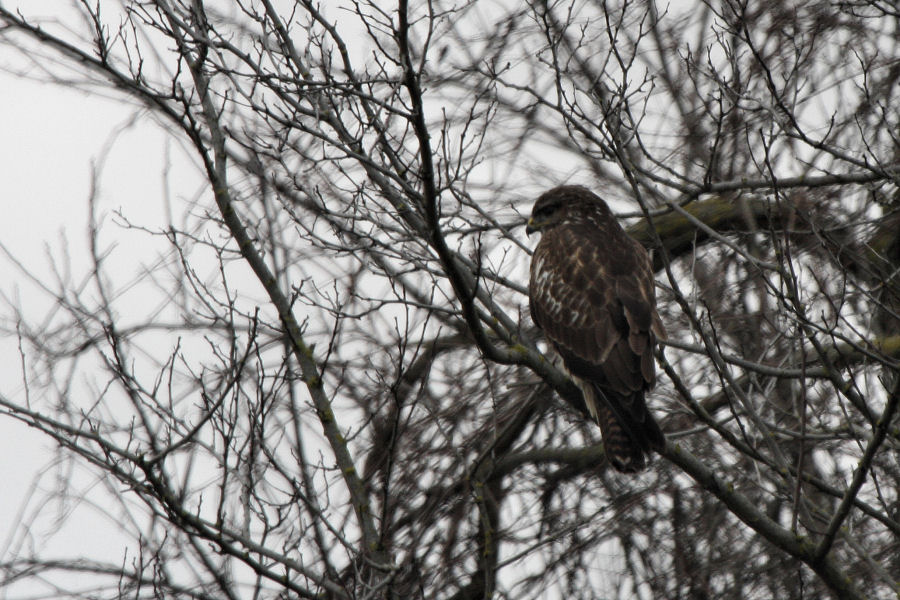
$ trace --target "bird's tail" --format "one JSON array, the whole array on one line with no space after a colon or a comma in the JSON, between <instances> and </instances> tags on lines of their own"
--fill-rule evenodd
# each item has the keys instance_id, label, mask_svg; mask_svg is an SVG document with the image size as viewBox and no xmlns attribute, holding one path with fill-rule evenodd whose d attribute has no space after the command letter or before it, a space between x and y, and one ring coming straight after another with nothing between
<instances>
[{"instance_id":1,"label":"bird's tail","mask_svg":"<svg viewBox=\"0 0 900 600\"><path fill-rule=\"evenodd\" d=\"M596 406L597 412L596 417L600 427L606 456L610 463L616 470L627 473L633 473L643 470L647 463L647 456L654 450L660 452L665 448L665 437L658 425L644 405L643 392L635 392L641 396L628 399L614 399L602 396Z\"/></svg>"}]
</instances>

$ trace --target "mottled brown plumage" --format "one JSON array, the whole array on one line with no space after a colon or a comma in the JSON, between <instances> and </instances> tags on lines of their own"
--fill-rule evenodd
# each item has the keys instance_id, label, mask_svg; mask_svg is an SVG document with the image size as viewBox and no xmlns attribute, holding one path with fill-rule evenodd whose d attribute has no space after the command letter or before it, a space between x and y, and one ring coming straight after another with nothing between
<instances>
[{"instance_id":1,"label":"mottled brown plumage","mask_svg":"<svg viewBox=\"0 0 900 600\"><path fill-rule=\"evenodd\" d=\"M644 468L646 455L665 446L664 436L645 405L645 393L655 384L655 365L652 353L658 339L665 339L665 331L656 309L653 274L648 252L623 230L603 200L585 188L578 186L562 186L547 191L539 197L533 208L527 231L543 233L532 258L529 292L531 315L563 362L566 369L582 390L587 408L600 426L607 458L615 468L624 472L635 472Z\"/></svg>"}]
</instances>

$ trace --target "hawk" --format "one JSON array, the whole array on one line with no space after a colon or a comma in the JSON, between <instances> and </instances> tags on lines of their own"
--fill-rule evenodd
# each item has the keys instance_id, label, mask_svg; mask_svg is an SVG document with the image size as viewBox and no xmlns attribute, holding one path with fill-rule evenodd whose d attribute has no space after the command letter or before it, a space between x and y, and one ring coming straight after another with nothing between
<instances>
[{"instance_id":1,"label":"hawk","mask_svg":"<svg viewBox=\"0 0 900 600\"><path fill-rule=\"evenodd\" d=\"M536 200L525 233L541 232L541 238L532 257L529 288L530 310L534 322L542 329L552 348L561 357L564 368L582 391L587 410L600 426L606 455L611 465L619 471L631 473L642 470L651 450L661 451L665 445L664 435L647 408L644 395L655 384L655 365L652 353L657 341L665 339L665 330L656 309L653 272L648 252L623 230L604 201L586 188L579 186L559 186L544 193Z\"/></svg>"}]
</instances>

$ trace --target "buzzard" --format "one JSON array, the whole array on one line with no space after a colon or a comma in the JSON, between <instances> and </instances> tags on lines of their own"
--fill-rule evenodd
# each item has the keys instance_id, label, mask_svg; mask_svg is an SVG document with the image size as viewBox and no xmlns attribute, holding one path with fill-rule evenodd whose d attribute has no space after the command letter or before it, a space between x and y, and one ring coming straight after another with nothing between
<instances>
[{"instance_id":1,"label":"buzzard","mask_svg":"<svg viewBox=\"0 0 900 600\"><path fill-rule=\"evenodd\" d=\"M665 339L665 330L656 310L653 273L648 252L623 230L604 201L586 188L579 186L560 186L543 193L535 203L525 232L540 231L542 235L532 257L529 290L531 315L561 359L566 370L582 391L587 409L600 426L606 455L613 467L622 472L636 472L644 469L646 456L652 450L661 451L665 444L664 435L646 407L645 394L655 383L655 365L652 353L657 340Z\"/></svg>"}]
</instances>

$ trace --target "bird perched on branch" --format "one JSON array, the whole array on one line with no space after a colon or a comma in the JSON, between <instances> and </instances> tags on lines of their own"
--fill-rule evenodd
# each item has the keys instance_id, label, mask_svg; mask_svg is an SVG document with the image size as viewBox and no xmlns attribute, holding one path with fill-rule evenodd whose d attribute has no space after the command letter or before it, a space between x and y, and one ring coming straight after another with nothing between
<instances>
[{"instance_id":1,"label":"bird perched on branch","mask_svg":"<svg viewBox=\"0 0 900 600\"><path fill-rule=\"evenodd\" d=\"M653 274L649 253L623 230L604 201L586 188L579 186L560 186L543 193L535 203L525 232L542 232L532 258L529 289L531 315L561 359L563 365L582 392L587 409L600 426L606 455L611 465L619 471L631 473L642 470L651 450L661 451L665 445L665 437L645 405L645 394L655 383L654 348L658 340L665 340L665 330L656 309Z\"/></svg>"}]
</instances>

